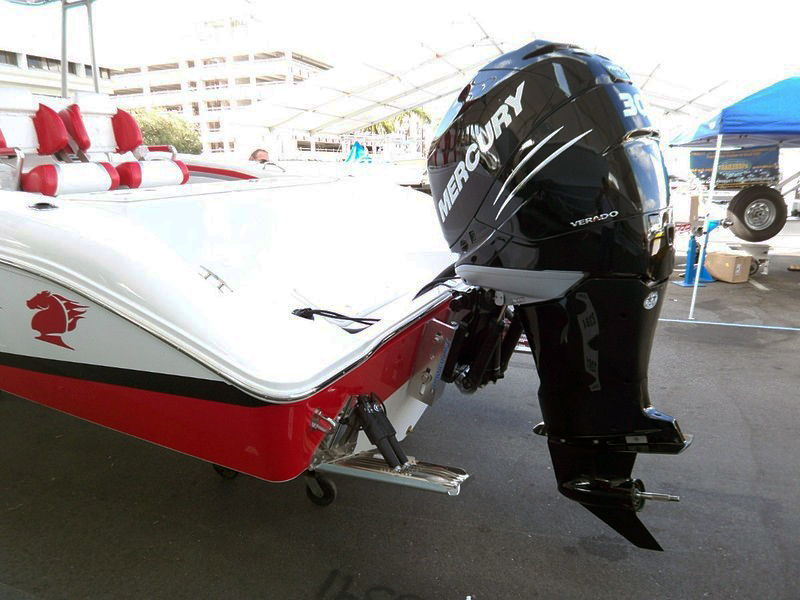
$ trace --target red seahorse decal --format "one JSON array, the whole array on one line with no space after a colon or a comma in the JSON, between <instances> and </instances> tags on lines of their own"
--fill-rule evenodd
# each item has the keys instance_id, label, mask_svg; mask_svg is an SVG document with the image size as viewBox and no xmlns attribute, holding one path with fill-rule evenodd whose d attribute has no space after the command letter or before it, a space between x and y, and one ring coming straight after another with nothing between
<instances>
[{"instance_id":1,"label":"red seahorse decal","mask_svg":"<svg viewBox=\"0 0 800 600\"><path fill-rule=\"evenodd\" d=\"M78 322L89 307L81 305L62 296L46 291L42 291L26 302L29 309L40 311L34 315L31 324L32 329L40 334L36 339L73 350L74 349L63 341L61 336L75 329Z\"/></svg>"}]
</instances>

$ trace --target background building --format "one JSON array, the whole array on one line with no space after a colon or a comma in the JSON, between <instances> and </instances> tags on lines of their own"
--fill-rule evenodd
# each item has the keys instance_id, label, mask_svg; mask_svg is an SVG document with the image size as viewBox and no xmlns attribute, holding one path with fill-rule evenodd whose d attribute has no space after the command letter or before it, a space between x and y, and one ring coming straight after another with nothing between
<instances>
[{"instance_id":1,"label":"background building","mask_svg":"<svg viewBox=\"0 0 800 600\"><path fill-rule=\"evenodd\" d=\"M34 93L61 96L61 26L60 5L37 7L18 6L7 2L0 2L0 87L15 87L27 89ZM69 93L79 90L94 91L85 10L71 11L68 23L68 47L67 80ZM109 93L113 90L110 81L111 71L107 56L98 51L100 92Z\"/></svg>"},{"instance_id":2,"label":"background building","mask_svg":"<svg viewBox=\"0 0 800 600\"><path fill-rule=\"evenodd\" d=\"M0 86L25 88L36 94L61 95L61 59L46 48L37 47L35 43L27 45L13 45L0 41ZM80 90L93 91L92 66L86 62L69 60L68 65L68 86L71 91ZM110 93L112 89L111 78L111 69L107 67L99 67L99 79L101 92Z\"/></svg>"},{"instance_id":3,"label":"background building","mask_svg":"<svg viewBox=\"0 0 800 600\"><path fill-rule=\"evenodd\" d=\"M238 148L235 132L227 125L232 121L232 113L245 109L268 97L275 86L304 81L314 74L332 68L329 64L291 50L264 47L263 37L257 34L257 23L238 16L200 23L195 33L184 45L185 51L159 63L137 64L126 66L112 74L113 94L118 105L124 109L145 108L178 114L198 127L204 152L249 152L250 148Z\"/></svg>"}]
</instances>

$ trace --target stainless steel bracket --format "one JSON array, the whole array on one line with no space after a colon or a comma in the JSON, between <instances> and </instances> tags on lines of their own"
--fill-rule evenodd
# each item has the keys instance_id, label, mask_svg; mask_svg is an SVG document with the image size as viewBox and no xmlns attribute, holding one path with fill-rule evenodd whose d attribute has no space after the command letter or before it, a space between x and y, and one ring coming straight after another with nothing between
<instances>
[{"instance_id":1,"label":"stainless steel bracket","mask_svg":"<svg viewBox=\"0 0 800 600\"><path fill-rule=\"evenodd\" d=\"M441 379L442 373L456 330L455 326L433 319L426 324L417 349L411 378L408 385L409 395L431 406L443 391L445 386Z\"/></svg>"}]
</instances>

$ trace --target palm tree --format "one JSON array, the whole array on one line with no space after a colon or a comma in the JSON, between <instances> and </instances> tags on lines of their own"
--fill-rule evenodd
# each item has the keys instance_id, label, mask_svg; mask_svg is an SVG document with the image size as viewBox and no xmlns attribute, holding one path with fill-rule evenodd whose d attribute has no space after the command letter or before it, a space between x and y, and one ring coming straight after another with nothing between
<instances>
[{"instance_id":1,"label":"palm tree","mask_svg":"<svg viewBox=\"0 0 800 600\"><path fill-rule=\"evenodd\" d=\"M416 116L422 123L427 124L431 123L431 118L425 110L420 107L416 107L396 115L392 118L375 123L365 128L363 132L381 135L395 133L405 119L412 116Z\"/></svg>"}]
</instances>

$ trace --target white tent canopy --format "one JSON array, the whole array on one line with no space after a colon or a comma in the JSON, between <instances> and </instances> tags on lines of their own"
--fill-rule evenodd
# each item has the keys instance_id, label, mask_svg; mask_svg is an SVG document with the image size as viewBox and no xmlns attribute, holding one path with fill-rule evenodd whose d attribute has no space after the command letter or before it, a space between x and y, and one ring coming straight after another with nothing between
<instances>
[{"instance_id":1,"label":"white tent canopy","mask_svg":"<svg viewBox=\"0 0 800 600\"><path fill-rule=\"evenodd\" d=\"M311 135L323 134L336 135L345 134L398 115L411 109L439 101L447 103L459 92L479 68L495 57L516 47L510 44L494 41L476 21L461 24L459 35L451 30L447 49L434 48L424 42L410 43L399 59L373 61L365 54L364 62L340 65L299 84L275 84L270 88L267 99L243 113L239 120L254 120L272 130L291 129L306 132Z\"/></svg>"}]
</instances>

